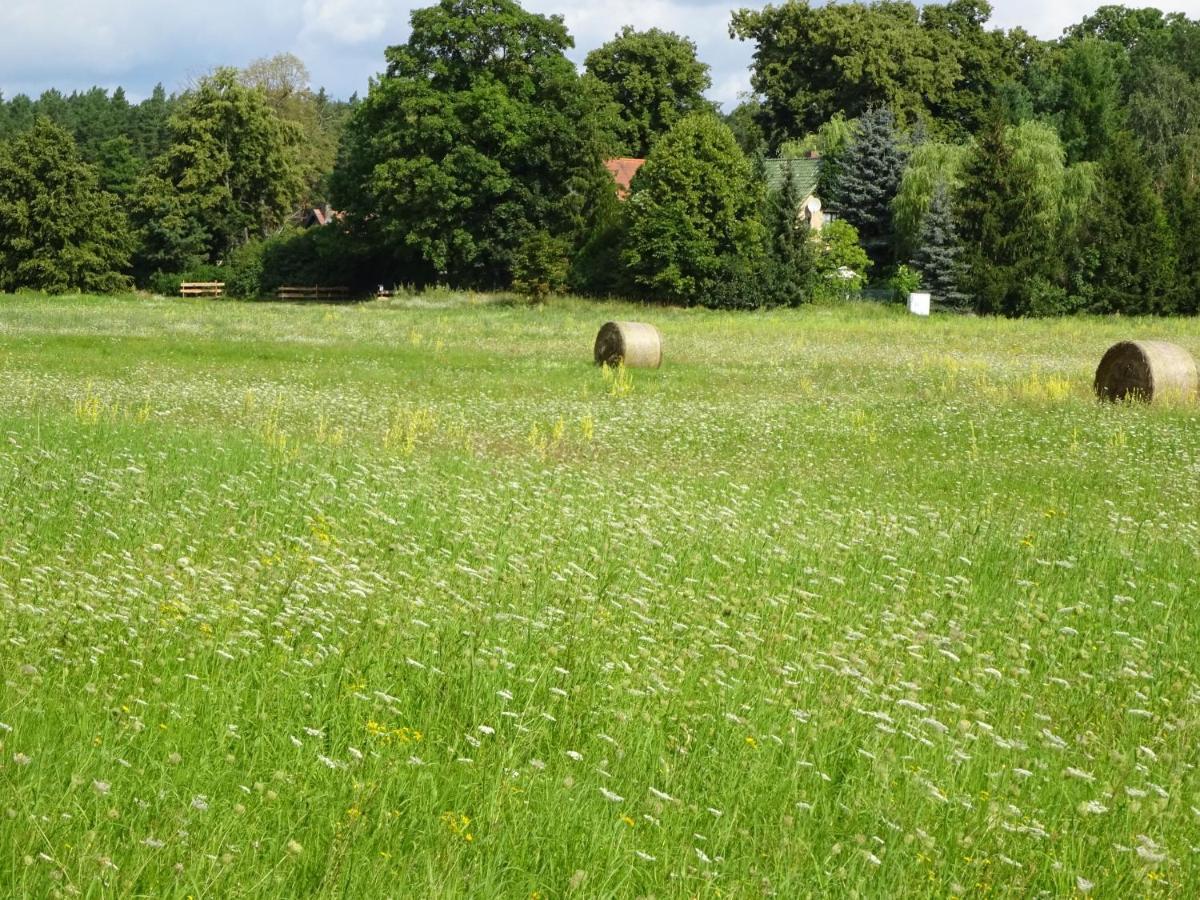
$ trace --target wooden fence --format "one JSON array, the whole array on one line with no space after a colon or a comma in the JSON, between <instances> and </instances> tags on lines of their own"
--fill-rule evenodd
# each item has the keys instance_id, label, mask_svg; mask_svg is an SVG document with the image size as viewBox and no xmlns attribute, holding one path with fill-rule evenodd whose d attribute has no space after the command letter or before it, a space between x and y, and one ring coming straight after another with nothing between
<instances>
[{"instance_id":1,"label":"wooden fence","mask_svg":"<svg viewBox=\"0 0 1200 900\"><path fill-rule=\"evenodd\" d=\"M225 282L185 282L181 284L180 291L182 297L220 297L224 296L225 288Z\"/></svg>"},{"instance_id":2,"label":"wooden fence","mask_svg":"<svg viewBox=\"0 0 1200 900\"><path fill-rule=\"evenodd\" d=\"M327 301L346 300L350 299L350 291L349 287L336 286L332 287L324 286L282 286L276 290L276 299L288 301Z\"/></svg>"}]
</instances>

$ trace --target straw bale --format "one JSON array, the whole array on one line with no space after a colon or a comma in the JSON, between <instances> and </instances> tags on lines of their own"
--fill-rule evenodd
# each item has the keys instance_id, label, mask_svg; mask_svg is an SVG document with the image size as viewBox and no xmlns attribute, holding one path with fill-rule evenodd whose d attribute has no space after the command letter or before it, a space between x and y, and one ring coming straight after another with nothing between
<instances>
[{"instance_id":1,"label":"straw bale","mask_svg":"<svg viewBox=\"0 0 1200 900\"><path fill-rule=\"evenodd\" d=\"M1104 400L1117 401L1128 398L1151 402L1170 398L1193 400L1200 388L1200 377L1195 360L1187 350L1172 343L1160 341L1125 341L1113 345L1105 354L1096 371L1094 386L1097 396Z\"/></svg>"},{"instance_id":2,"label":"straw bale","mask_svg":"<svg viewBox=\"0 0 1200 900\"><path fill-rule=\"evenodd\" d=\"M622 360L627 368L658 368L662 361L662 343L660 333L653 325L635 322L608 322L602 326L595 340L594 357L596 365L606 364L615 365Z\"/></svg>"}]
</instances>

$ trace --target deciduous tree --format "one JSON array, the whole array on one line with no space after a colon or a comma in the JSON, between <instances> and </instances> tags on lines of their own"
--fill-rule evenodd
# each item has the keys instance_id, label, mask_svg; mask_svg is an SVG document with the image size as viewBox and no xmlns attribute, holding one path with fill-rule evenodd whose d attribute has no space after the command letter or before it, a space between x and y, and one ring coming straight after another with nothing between
<instances>
[{"instance_id":1,"label":"deciduous tree","mask_svg":"<svg viewBox=\"0 0 1200 900\"><path fill-rule=\"evenodd\" d=\"M563 53L573 44L560 17L531 14L511 0L443 0L438 5L414 11L409 41L387 49L387 72L373 84L348 125L342 159L334 179L335 200L362 241L389 253L403 280L418 282L440 279L478 287L508 286L516 251L540 231L563 238L574 248L586 230L598 194L613 191L612 179L601 164L607 147L597 111L600 101Z\"/></svg>"},{"instance_id":2,"label":"deciduous tree","mask_svg":"<svg viewBox=\"0 0 1200 900\"><path fill-rule=\"evenodd\" d=\"M732 259L747 261L763 255L764 231L758 216L762 188L728 128L713 113L695 113L683 119L659 140L635 180L628 204L629 223L624 258L638 287L651 297L682 303L697 303L706 285L719 278Z\"/></svg>"},{"instance_id":3,"label":"deciduous tree","mask_svg":"<svg viewBox=\"0 0 1200 900\"><path fill-rule=\"evenodd\" d=\"M206 237L206 255L212 263L222 261L236 246L277 231L295 211L304 189L303 175L295 159L300 132L294 124L280 120L262 91L242 85L235 69L220 69L201 80L194 91L186 96L170 121L171 141L155 173L176 191L186 215L197 223Z\"/></svg>"},{"instance_id":4,"label":"deciduous tree","mask_svg":"<svg viewBox=\"0 0 1200 900\"><path fill-rule=\"evenodd\" d=\"M656 28L640 32L626 25L616 37L588 54L585 64L587 72L602 84L618 109L617 135L623 156L645 157L659 137L683 117L693 112L713 108L702 95L711 85L708 65L697 60L695 43L677 34Z\"/></svg>"}]
</instances>

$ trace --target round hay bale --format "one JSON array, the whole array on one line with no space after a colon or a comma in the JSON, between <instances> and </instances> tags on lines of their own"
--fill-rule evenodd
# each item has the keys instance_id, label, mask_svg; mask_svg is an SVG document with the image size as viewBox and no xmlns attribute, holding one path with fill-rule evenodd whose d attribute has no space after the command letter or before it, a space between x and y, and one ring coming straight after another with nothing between
<instances>
[{"instance_id":1,"label":"round hay bale","mask_svg":"<svg viewBox=\"0 0 1200 900\"><path fill-rule=\"evenodd\" d=\"M635 322L608 322L601 327L595 342L594 355L596 365L615 365L622 361L627 368L658 368L662 361L662 343L660 333L653 325Z\"/></svg>"},{"instance_id":2,"label":"round hay bale","mask_svg":"<svg viewBox=\"0 0 1200 900\"><path fill-rule=\"evenodd\" d=\"M1094 386L1097 396L1103 400L1118 401L1128 398L1149 402L1173 397L1177 399L1194 399L1200 386L1200 377L1195 360L1187 350L1172 343L1160 341L1125 341L1113 345L1105 354L1096 371Z\"/></svg>"}]
</instances>

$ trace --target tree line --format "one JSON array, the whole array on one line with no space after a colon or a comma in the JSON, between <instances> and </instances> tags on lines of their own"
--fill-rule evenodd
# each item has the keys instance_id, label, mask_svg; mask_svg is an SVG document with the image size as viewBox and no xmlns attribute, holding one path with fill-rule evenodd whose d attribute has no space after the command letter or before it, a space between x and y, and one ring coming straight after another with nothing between
<instances>
[{"instance_id":1,"label":"tree line","mask_svg":"<svg viewBox=\"0 0 1200 900\"><path fill-rule=\"evenodd\" d=\"M725 115L705 98L711 76L692 42L668 31L624 29L587 56L582 72L565 56L574 44L561 17L531 14L512 0L442 0L413 13L409 40L385 51L385 67L363 98L341 103L310 89L302 63L287 55L209 74L175 96L159 90L138 105L98 89L65 97L57 92L0 102L0 290L169 290L181 280L220 279L234 295L254 297L285 283L511 288L536 295L562 291L739 308L792 305L839 296L869 283L902 293L924 286L942 306L1009 316L1076 312L1195 313L1200 269L1200 24L1179 14L1106 5L1050 42L1023 31L989 28L990 4L966 0L921 6L892 0L813 6L803 0L732 13L730 36L753 44L752 95ZM804 192L787 165L781 186L768 190L766 159L802 159L812 154L821 158L817 192L831 218L818 232L799 214ZM623 199L603 163L619 155L646 159ZM302 230L300 212L329 206L337 212L329 226Z\"/></svg>"}]
</instances>

